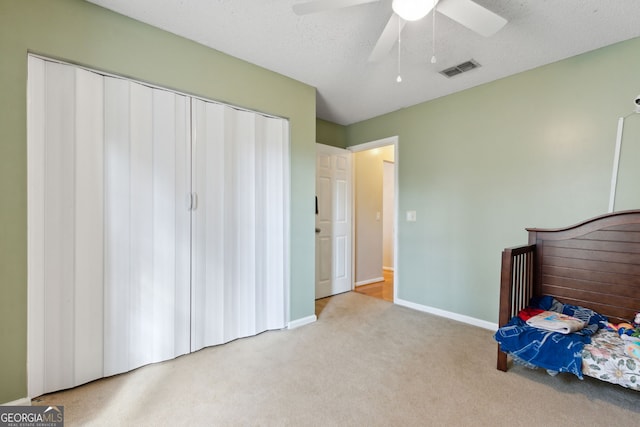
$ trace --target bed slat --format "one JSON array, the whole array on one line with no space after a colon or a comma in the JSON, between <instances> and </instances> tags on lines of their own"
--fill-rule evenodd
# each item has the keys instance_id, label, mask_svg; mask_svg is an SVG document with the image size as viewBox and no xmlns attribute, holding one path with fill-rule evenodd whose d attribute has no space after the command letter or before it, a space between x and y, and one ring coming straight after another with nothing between
<instances>
[{"instance_id":1,"label":"bed slat","mask_svg":"<svg viewBox=\"0 0 640 427\"><path fill-rule=\"evenodd\" d=\"M533 293L534 257L535 245L528 245L519 247L509 248L505 249L502 254L501 287L500 296L501 300L500 305L501 309L499 315L499 326L503 326L522 309L526 307ZM497 368L503 371L507 371L507 355L498 349L498 355Z\"/></svg>"},{"instance_id":2,"label":"bed slat","mask_svg":"<svg viewBox=\"0 0 640 427\"><path fill-rule=\"evenodd\" d=\"M612 276L607 273L600 273L581 270L565 270L561 269L553 270L549 267L544 267L542 278L542 286L555 286L561 288L581 289L587 292L611 294L615 294L625 298L640 298L638 294L638 276L626 276L632 278L626 283L621 283L613 284L605 279Z\"/></svg>"}]
</instances>

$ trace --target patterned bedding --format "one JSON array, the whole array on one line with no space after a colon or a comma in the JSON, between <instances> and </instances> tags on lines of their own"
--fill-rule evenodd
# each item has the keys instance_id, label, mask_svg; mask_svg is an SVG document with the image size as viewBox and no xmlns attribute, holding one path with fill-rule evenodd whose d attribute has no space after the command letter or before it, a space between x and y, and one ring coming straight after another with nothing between
<instances>
[{"instance_id":1,"label":"patterned bedding","mask_svg":"<svg viewBox=\"0 0 640 427\"><path fill-rule=\"evenodd\" d=\"M583 349L582 354L582 374L605 381L623 386L631 389L640 391L640 360L630 356L625 353L623 343L616 332L605 330L601 330L593 335L591 344L586 344Z\"/></svg>"}]
</instances>

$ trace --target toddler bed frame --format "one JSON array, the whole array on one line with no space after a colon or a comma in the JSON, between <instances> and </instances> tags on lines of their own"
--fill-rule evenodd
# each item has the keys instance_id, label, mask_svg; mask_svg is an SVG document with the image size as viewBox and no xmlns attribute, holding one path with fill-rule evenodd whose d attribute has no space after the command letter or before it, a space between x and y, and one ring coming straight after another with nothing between
<instances>
[{"instance_id":1,"label":"toddler bed frame","mask_svg":"<svg viewBox=\"0 0 640 427\"><path fill-rule=\"evenodd\" d=\"M608 317L611 324L631 320L640 309L640 210L617 212L596 217L566 228L554 229L527 228L529 239L528 245L504 249L502 253L499 323L500 328L526 306L532 296L551 295L563 303L582 306L596 311ZM507 372L507 355L498 348L497 369Z\"/></svg>"}]
</instances>

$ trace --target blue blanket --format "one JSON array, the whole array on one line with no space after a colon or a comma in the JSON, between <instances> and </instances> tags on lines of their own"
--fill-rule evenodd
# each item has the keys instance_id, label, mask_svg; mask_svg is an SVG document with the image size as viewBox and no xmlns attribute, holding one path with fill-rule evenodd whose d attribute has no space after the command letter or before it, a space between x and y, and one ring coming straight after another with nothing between
<instances>
[{"instance_id":1,"label":"blue blanket","mask_svg":"<svg viewBox=\"0 0 640 427\"><path fill-rule=\"evenodd\" d=\"M511 355L515 360L556 372L570 372L582 380L582 352L584 345L591 342L590 337L607 319L594 311L580 307L562 304L551 297L533 298L529 307L560 312L580 318L586 322L588 326L578 333L565 334L538 329L527 325L525 321L516 316L511 319L508 324L498 329L494 337L500 345L501 350Z\"/></svg>"}]
</instances>

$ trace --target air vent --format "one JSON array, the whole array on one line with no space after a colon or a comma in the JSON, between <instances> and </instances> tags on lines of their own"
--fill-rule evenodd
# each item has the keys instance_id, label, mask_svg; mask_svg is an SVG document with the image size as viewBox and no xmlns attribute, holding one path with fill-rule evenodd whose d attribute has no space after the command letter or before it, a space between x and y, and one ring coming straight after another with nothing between
<instances>
[{"instance_id":1,"label":"air vent","mask_svg":"<svg viewBox=\"0 0 640 427\"><path fill-rule=\"evenodd\" d=\"M463 63L456 65L458 66L451 67L439 72L449 78L471 70L480 67L480 64L472 59Z\"/></svg>"}]
</instances>

